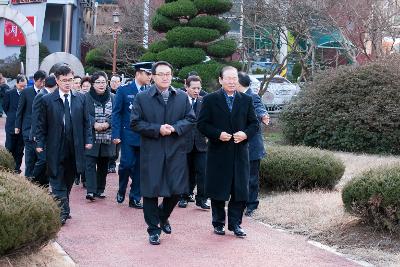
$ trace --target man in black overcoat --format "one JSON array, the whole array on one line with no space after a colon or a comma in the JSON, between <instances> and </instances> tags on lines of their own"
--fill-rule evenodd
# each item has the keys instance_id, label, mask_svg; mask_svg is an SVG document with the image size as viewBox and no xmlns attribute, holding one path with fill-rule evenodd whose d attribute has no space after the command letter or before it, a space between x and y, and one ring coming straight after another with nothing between
<instances>
[{"instance_id":1,"label":"man in black overcoat","mask_svg":"<svg viewBox=\"0 0 400 267\"><path fill-rule=\"evenodd\" d=\"M46 148L47 155L46 159L48 173L53 195L60 201L61 212L60 216L61 224L65 224L66 220L70 218L69 196L75 176L77 172L82 173L84 170L84 150L92 148L92 134L85 103L84 95L71 91L74 79L73 71L66 65L59 66L55 73L58 89L53 92L42 97L42 104L36 132L37 146L36 150L40 153Z\"/></svg>"},{"instance_id":2,"label":"man in black overcoat","mask_svg":"<svg viewBox=\"0 0 400 267\"><path fill-rule=\"evenodd\" d=\"M188 181L187 160L185 150L185 134L191 130L195 121L195 117L190 103L186 93L181 90L177 90L171 87L172 75L172 66L167 62L161 61L154 64L152 68L153 79L155 83L147 90L140 92L134 99L131 118L131 125L134 131L140 134L141 139L140 146L140 187L143 198L144 217L148 226L149 242L153 245L159 245L161 230L167 234L171 234L171 226L168 219L179 199L179 195L188 192ZM158 206L158 197L163 197L162 205Z\"/></svg>"},{"instance_id":3,"label":"man in black overcoat","mask_svg":"<svg viewBox=\"0 0 400 267\"><path fill-rule=\"evenodd\" d=\"M249 167L248 140L254 136L259 128L251 97L236 90L238 81L238 74L237 69L229 66L223 68L220 73L219 81L222 86L221 89L204 97L202 108L200 112L197 124L198 130L208 138L208 148L205 187L206 196L211 197L212 219L212 224L214 228L214 233L220 235L225 235L225 201L229 200L228 209L228 230L233 231L236 236L241 237L245 236L246 234L241 227L243 213L248 196Z\"/></svg>"}]
</instances>

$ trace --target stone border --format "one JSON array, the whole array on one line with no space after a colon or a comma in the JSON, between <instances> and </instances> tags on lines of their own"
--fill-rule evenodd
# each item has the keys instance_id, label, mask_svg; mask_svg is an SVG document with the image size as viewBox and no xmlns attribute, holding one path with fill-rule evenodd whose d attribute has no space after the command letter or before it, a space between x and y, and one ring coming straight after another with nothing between
<instances>
[{"instance_id":1,"label":"stone border","mask_svg":"<svg viewBox=\"0 0 400 267\"><path fill-rule=\"evenodd\" d=\"M53 241L51 244L57 251L63 259L65 263L71 266L77 266L77 265L72 259L61 246L57 241Z\"/></svg>"}]
</instances>

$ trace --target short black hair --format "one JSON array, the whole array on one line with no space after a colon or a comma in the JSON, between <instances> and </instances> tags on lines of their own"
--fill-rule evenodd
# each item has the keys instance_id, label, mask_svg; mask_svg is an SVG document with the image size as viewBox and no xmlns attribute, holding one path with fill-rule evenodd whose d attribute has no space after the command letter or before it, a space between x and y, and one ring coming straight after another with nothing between
<instances>
[{"instance_id":1,"label":"short black hair","mask_svg":"<svg viewBox=\"0 0 400 267\"><path fill-rule=\"evenodd\" d=\"M159 61L154 64L153 65L151 71L151 72L154 76L156 73L156 68L159 66L163 66L161 65L167 66L171 69L171 73L173 72L173 68L171 64L165 61Z\"/></svg>"},{"instance_id":2,"label":"short black hair","mask_svg":"<svg viewBox=\"0 0 400 267\"><path fill-rule=\"evenodd\" d=\"M46 72L42 70L39 70L35 72L33 77L34 79L34 81L43 80L47 77L47 73Z\"/></svg>"},{"instance_id":3,"label":"short black hair","mask_svg":"<svg viewBox=\"0 0 400 267\"><path fill-rule=\"evenodd\" d=\"M17 75L16 79L16 83L18 83L22 82L27 81L26 76L22 74L18 74L20 75Z\"/></svg>"},{"instance_id":4,"label":"short black hair","mask_svg":"<svg viewBox=\"0 0 400 267\"><path fill-rule=\"evenodd\" d=\"M81 85L82 87L83 83L88 82L91 84L91 76L84 76L81 80Z\"/></svg>"},{"instance_id":5,"label":"short black hair","mask_svg":"<svg viewBox=\"0 0 400 267\"><path fill-rule=\"evenodd\" d=\"M50 88L52 88L57 85L56 80L54 75L51 75L45 78L45 87Z\"/></svg>"},{"instance_id":6,"label":"short black hair","mask_svg":"<svg viewBox=\"0 0 400 267\"><path fill-rule=\"evenodd\" d=\"M113 74L110 79L111 81L112 77L116 77L119 78L120 83L122 81L122 77L121 76L117 74Z\"/></svg>"},{"instance_id":7,"label":"short black hair","mask_svg":"<svg viewBox=\"0 0 400 267\"><path fill-rule=\"evenodd\" d=\"M107 82L107 76L105 72L103 71L98 71L94 73L91 76L91 84L95 84L93 83L98 79L100 78L98 77L104 77Z\"/></svg>"},{"instance_id":8,"label":"short black hair","mask_svg":"<svg viewBox=\"0 0 400 267\"><path fill-rule=\"evenodd\" d=\"M56 69L55 74L55 75L58 80L61 75L65 76L71 73L71 74L75 74L74 73L70 67L66 65L62 65L60 66Z\"/></svg>"},{"instance_id":9,"label":"short black hair","mask_svg":"<svg viewBox=\"0 0 400 267\"><path fill-rule=\"evenodd\" d=\"M80 78L81 80L81 76L77 75L76 76L75 74L74 79Z\"/></svg>"},{"instance_id":10,"label":"short black hair","mask_svg":"<svg viewBox=\"0 0 400 267\"><path fill-rule=\"evenodd\" d=\"M251 80L249 75L244 72L239 72L238 75L238 80L239 84L243 86L244 87L249 87L251 83Z\"/></svg>"},{"instance_id":11,"label":"short black hair","mask_svg":"<svg viewBox=\"0 0 400 267\"><path fill-rule=\"evenodd\" d=\"M202 82L200 77L196 75L191 75L193 76L189 76L185 81L186 86L190 87L192 81L195 82Z\"/></svg>"},{"instance_id":12,"label":"short black hair","mask_svg":"<svg viewBox=\"0 0 400 267\"><path fill-rule=\"evenodd\" d=\"M231 66L226 66L222 68L219 74L219 76L222 80L224 72L228 70L233 69L237 71L237 69L235 67Z\"/></svg>"}]
</instances>

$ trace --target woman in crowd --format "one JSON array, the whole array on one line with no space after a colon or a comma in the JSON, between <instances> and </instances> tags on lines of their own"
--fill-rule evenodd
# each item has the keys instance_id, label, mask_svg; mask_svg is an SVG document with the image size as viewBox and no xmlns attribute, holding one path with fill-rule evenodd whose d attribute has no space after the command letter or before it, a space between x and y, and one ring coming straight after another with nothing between
<instances>
[{"instance_id":1,"label":"woman in crowd","mask_svg":"<svg viewBox=\"0 0 400 267\"><path fill-rule=\"evenodd\" d=\"M85 171L87 191L86 199L93 201L96 197L105 198L104 190L105 190L107 172L108 168L108 164L110 157L114 156L116 149L111 139L111 116L114 103L114 96L107 87L107 75L103 72L96 72L91 77L91 82L92 86L89 92L85 94L88 113L92 127L94 143L92 149L86 151L86 169Z\"/></svg>"},{"instance_id":2,"label":"woman in crowd","mask_svg":"<svg viewBox=\"0 0 400 267\"><path fill-rule=\"evenodd\" d=\"M90 76L86 76L82 78L81 83L81 91L79 91L83 94L88 93L92 85L91 84L91 78Z\"/></svg>"}]
</instances>

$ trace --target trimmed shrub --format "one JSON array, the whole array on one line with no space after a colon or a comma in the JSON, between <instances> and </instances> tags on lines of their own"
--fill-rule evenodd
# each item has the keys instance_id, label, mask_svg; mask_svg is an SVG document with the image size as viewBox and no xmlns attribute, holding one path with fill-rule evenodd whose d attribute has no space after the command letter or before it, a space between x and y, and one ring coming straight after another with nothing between
<instances>
[{"instance_id":1,"label":"trimmed shrub","mask_svg":"<svg viewBox=\"0 0 400 267\"><path fill-rule=\"evenodd\" d=\"M142 62L149 61L157 61L157 55L156 53L148 52L144 54L143 54L141 58L140 57L140 61L144 61Z\"/></svg>"},{"instance_id":2,"label":"trimmed shrub","mask_svg":"<svg viewBox=\"0 0 400 267\"><path fill-rule=\"evenodd\" d=\"M218 87L218 79L219 73L222 68L224 65L214 62L210 63L206 63L189 66L182 68L178 75L181 80L186 79L189 72L194 71L198 73L202 80L202 89L206 91L211 92L220 87L219 85Z\"/></svg>"},{"instance_id":3,"label":"trimmed shrub","mask_svg":"<svg viewBox=\"0 0 400 267\"><path fill-rule=\"evenodd\" d=\"M166 37L170 45L179 46L192 46L196 41L205 42L209 42L218 39L220 35L219 31L213 29L209 29L196 27L177 27L167 32Z\"/></svg>"},{"instance_id":4,"label":"trimmed shrub","mask_svg":"<svg viewBox=\"0 0 400 267\"><path fill-rule=\"evenodd\" d=\"M5 147L0 145L0 169L12 171L15 169L15 162L12 155L7 150Z\"/></svg>"},{"instance_id":5,"label":"trimmed shrub","mask_svg":"<svg viewBox=\"0 0 400 267\"><path fill-rule=\"evenodd\" d=\"M193 17L197 14L197 10L196 7L192 1L188 0L180 0L172 2L171 2L160 6L157 11L160 14L167 17L176 19L182 17Z\"/></svg>"},{"instance_id":6,"label":"trimmed shrub","mask_svg":"<svg viewBox=\"0 0 400 267\"><path fill-rule=\"evenodd\" d=\"M231 55L235 52L236 48L236 43L234 40L230 39L225 39L216 42L207 47L207 53L212 56L219 58L223 58L227 57Z\"/></svg>"},{"instance_id":7,"label":"trimmed shrub","mask_svg":"<svg viewBox=\"0 0 400 267\"><path fill-rule=\"evenodd\" d=\"M148 51L154 53L158 53L165 50L169 48L168 45L168 41L164 40L160 41L158 41L151 44L149 47Z\"/></svg>"},{"instance_id":8,"label":"trimmed shrub","mask_svg":"<svg viewBox=\"0 0 400 267\"><path fill-rule=\"evenodd\" d=\"M224 20L217 18L219 17L213 16L199 16L194 18L188 22L188 26L193 27L200 27L204 28L215 29L219 31L222 35L226 34L230 29L230 25Z\"/></svg>"},{"instance_id":9,"label":"trimmed shrub","mask_svg":"<svg viewBox=\"0 0 400 267\"><path fill-rule=\"evenodd\" d=\"M320 150L316 148L312 148L297 146L271 146L267 148L267 157L261 161L260 180L261 184L265 185L267 189L286 190L294 190L320 188L325 189L333 189L344 173L345 167L342 161L334 156L332 152Z\"/></svg>"},{"instance_id":10,"label":"trimmed shrub","mask_svg":"<svg viewBox=\"0 0 400 267\"><path fill-rule=\"evenodd\" d=\"M104 66L105 64L105 57L104 53L99 49L101 48L94 48L87 53L85 59L86 65L93 66Z\"/></svg>"},{"instance_id":11,"label":"trimmed shrub","mask_svg":"<svg viewBox=\"0 0 400 267\"><path fill-rule=\"evenodd\" d=\"M210 15L214 15L228 12L232 7L233 5L231 1L227 0L194 0L194 4L200 13L206 13Z\"/></svg>"},{"instance_id":12,"label":"trimmed shrub","mask_svg":"<svg viewBox=\"0 0 400 267\"><path fill-rule=\"evenodd\" d=\"M342 198L346 211L360 217L366 221L374 224L379 227L393 231L399 231L400 213L400 165L393 165L370 170L359 175L346 184L342 192Z\"/></svg>"},{"instance_id":13,"label":"trimmed shrub","mask_svg":"<svg viewBox=\"0 0 400 267\"><path fill-rule=\"evenodd\" d=\"M329 149L355 152L400 154L400 110L398 106L400 99L400 69L395 67L400 65L400 55L394 55L381 60L355 68L347 66L334 70L328 70L316 75L311 83L306 84L305 89L301 91L299 95L281 114L281 119L283 126L283 133L286 139L292 144L301 144Z\"/></svg>"},{"instance_id":14,"label":"trimmed shrub","mask_svg":"<svg viewBox=\"0 0 400 267\"><path fill-rule=\"evenodd\" d=\"M25 178L6 172L0 172L0 256L18 252L31 252L36 250L55 237L61 226L59 218L60 212L56 202L53 199L46 191L34 185Z\"/></svg>"},{"instance_id":15,"label":"trimmed shrub","mask_svg":"<svg viewBox=\"0 0 400 267\"><path fill-rule=\"evenodd\" d=\"M156 13L152 19L151 24L153 29L158 32L163 33L164 33L174 28L175 27L179 26L180 23L177 21L164 16L160 14Z\"/></svg>"},{"instance_id":16,"label":"trimmed shrub","mask_svg":"<svg viewBox=\"0 0 400 267\"><path fill-rule=\"evenodd\" d=\"M168 49L163 51L157 54L157 60L161 61L162 60L166 61L172 64L174 68L181 68L184 66L191 65L199 63L204 60L206 55L204 51L202 49L194 48L170 48Z\"/></svg>"}]
</instances>

